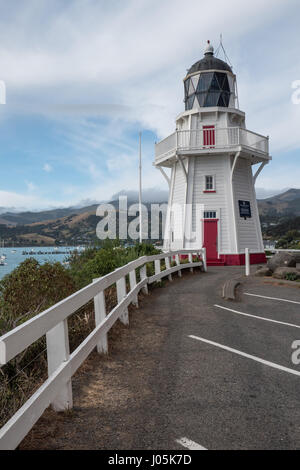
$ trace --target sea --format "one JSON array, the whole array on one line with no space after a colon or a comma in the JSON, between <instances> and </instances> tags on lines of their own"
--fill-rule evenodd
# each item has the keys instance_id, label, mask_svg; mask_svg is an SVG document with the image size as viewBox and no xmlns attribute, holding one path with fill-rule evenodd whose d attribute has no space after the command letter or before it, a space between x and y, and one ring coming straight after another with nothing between
<instances>
[{"instance_id":1,"label":"sea","mask_svg":"<svg viewBox=\"0 0 300 470\"><path fill-rule=\"evenodd\" d=\"M4 259L5 266L0 265L0 279L1 279L12 271L23 261L28 258L34 258L42 264L46 262L52 261L64 263L67 267L67 259L74 250L81 251L85 249L84 247L55 247L18 247L14 248L8 247L0 247L0 259L3 255L7 258Z\"/></svg>"}]
</instances>

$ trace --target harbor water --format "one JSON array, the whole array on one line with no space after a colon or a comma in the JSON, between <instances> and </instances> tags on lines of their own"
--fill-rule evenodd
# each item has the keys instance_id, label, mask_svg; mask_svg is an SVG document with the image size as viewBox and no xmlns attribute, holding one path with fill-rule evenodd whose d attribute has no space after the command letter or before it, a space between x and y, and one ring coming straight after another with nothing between
<instances>
[{"instance_id":1,"label":"harbor water","mask_svg":"<svg viewBox=\"0 0 300 470\"><path fill-rule=\"evenodd\" d=\"M19 247L15 248L7 247L0 247L0 279L2 279L5 275L10 273L13 270L23 261L28 258L35 258L39 263L52 262L57 262L66 263L67 259L72 252L76 251L82 251L85 247L55 247Z\"/></svg>"}]
</instances>

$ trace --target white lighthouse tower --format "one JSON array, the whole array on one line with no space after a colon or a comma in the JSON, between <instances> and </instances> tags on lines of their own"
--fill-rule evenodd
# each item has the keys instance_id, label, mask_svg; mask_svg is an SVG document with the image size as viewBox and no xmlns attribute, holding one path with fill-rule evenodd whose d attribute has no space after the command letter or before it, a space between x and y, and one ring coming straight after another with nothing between
<instances>
[{"instance_id":1,"label":"white lighthouse tower","mask_svg":"<svg viewBox=\"0 0 300 470\"><path fill-rule=\"evenodd\" d=\"M215 57L213 48L208 41L203 58L194 64L188 71L184 81L184 94L185 110L176 118L176 131L156 145L155 166L161 170L169 184L169 197L164 240L164 249L170 250L206 248L209 265L239 265L245 263L245 249L249 247L251 263L265 263L265 257L255 191L255 181L262 169L270 160L268 138L246 129L244 112L239 109L236 79L231 67L225 62ZM172 170L166 172L164 168Z\"/></svg>"}]
</instances>

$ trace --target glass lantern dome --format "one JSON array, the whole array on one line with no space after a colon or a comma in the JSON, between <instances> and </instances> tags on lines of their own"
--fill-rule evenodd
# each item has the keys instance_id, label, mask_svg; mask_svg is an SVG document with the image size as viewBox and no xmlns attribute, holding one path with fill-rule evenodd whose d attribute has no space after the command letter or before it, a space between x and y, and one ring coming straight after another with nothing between
<instances>
[{"instance_id":1,"label":"glass lantern dome","mask_svg":"<svg viewBox=\"0 0 300 470\"><path fill-rule=\"evenodd\" d=\"M213 107L217 106L224 107L234 106L235 98L235 77L230 66L226 62L214 57L214 50L208 41L208 45L205 51L203 59L197 62L188 70L186 78L184 79L185 109L190 110L195 107Z\"/></svg>"}]
</instances>

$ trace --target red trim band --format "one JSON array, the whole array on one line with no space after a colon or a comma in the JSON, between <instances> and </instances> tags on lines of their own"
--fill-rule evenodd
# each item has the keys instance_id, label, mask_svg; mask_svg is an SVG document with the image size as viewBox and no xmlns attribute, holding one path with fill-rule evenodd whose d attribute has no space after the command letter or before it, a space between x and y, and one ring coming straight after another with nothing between
<instances>
[{"instance_id":1,"label":"red trim band","mask_svg":"<svg viewBox=\"0 0 300 470\"><path fill-rule=\"evenodd\" d=\"M245 254L230 254L226 255L220 255L220 259L225 263L225 265L231 266L229 265L236 266L245 265ZM250 264L264 264L268 261L264 252L262 253L250 253Z\"/></svg>"},{"instance_id":2,"label":"red trim band","mask_svg":"<svg viewBox=\"0 0 300 470\"><path fill-rule=\"evenodd\" d=\"M208 265L215 265L237 266L245 266L245 254L227 254L225 255L220 255L220 258L216 260L207 259ZM250 264L266 264L267 260L265 253L250 253ZM188 255L180 255L180 259L184 259L188 258Z\"/></svg>"}]
</instances>

